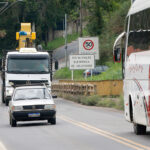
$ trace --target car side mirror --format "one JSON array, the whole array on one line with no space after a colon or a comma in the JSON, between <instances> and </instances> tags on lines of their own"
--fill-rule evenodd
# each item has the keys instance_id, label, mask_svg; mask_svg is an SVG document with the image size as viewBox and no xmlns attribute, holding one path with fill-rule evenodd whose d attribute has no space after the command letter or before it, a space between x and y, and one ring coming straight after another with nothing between
<instances>
[{"instance_id":1,"label":"car side mirror","mask_svg":"<svg viewBox=\"0 0 150 150\"><path fill-rule=\"evenodd\" d=\"M52 95L52 98L57 98L57 96L56 95Z\"/></svg>"},{"instance_id":2,"label":"car side mirror","mask_svg":"<svg viewBox=\"0 0 150 150\"><path fill-rule=\"evenodd\" d=\"M116 62L120 63L121 59L121 52L120 48L116 48L114 51L114 62Z\"/></svg>"}]
</instances>

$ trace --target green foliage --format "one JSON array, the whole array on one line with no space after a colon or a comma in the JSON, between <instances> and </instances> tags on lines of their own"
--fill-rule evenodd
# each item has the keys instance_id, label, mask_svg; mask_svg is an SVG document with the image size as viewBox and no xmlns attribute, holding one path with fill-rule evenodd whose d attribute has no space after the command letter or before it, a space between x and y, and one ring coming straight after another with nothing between
<instances>
[{"instance_id":1,"label":"green foliage","mask_svg":"<svg viewBox=\"0 0 150 150\"><path fill-rule=\"evenodd\" d=\"M89 76L86 80L83 76L83 74L84 70L75 70L74 73L74 79L77 80L95 81L106 80L117 80L122 79L122 71L121 64L119 63L115 63L107 62L106 64L109 68L110 69L106 70L107 71L102 73L102 74L90 77ZM61 69L55 72L54 77L56 79L71 79L71 72L68 68L65 68Z\"/></svg>"},{"instance_id":2,"label":"green foliage","mask_svg":"<svg viewBox=\"0 0 150 150\"><path fill-rule=\"evenodd\" d=\"M45 49L49 50L53 50L62 46L65 44L65 39L62 37L58 38L57 38L47 44L47 46L43 45ZM76 34L68 35L67 39L68 37L67 42L69 43L77 39L78 38L78 34L74 33Z\"/></svg>"},{"instance_id":3,"label":"green foliage","mask_svg":"<svg viewBox=\"0 0 150 150\"><path fill-rule=\"evenodd\" d=\"M70 68L63 68L55 72L54 77L56 79L71 79L71 70L68 69ZM75 80L82 78L83 74L83 70L75 70L74 73L74 79L77 79Z\"/></svg>"},{"instance_id":4,"label":"green foliage","mask_svg":"<svg viewBox=\"0 0 150 150\"><path fill-rule=\"evenodd\" d=\"M125 20L128 10L130 6L130 2L131 1L127 0L123 2L122 3L119 8L115 11L114 11L109 15L111 16L105 15L104 17L105 23L103 28L102 31L101 35L99 36L100 42L100 52L101 60L98 62L96 63L102 63L108 61L112 61L113 58L112 53L113 45L115 40L118 35L124 31Z\"/></svg>"},{"instance_id":5,"label":"green foliage","mask_svg":"<svg viewBox=\"0 0 150 150\"><path fill-rule=\"evenodd\" d=\"M109 63L111 62L107 63L106 63L108 67L109 65L109 69L102 73L102 74L95 76L94 75L91 79L91 77L87 78L87 81L96 81L100 80L98 81L103 80L117 80L122 79L122 71L121 64L119 63Z\"/></svg>"},{"instance_id":6,"label":"green foliage","mask_svg":"<svg viewBox=\"0 0 150 150\"><path fill-rule=\"evenodd\" d=\"M52 33L56 30L60 23L62 27L63 25L63 21L65 13L67 13L69 17L70 16L69 20L73 20L75 22L77 21L79 16L77 11L78 5L78 0L43 0L45 1L39 0L25 0L22 2L18 2L16 3L1 15L0 24L0 30L5 30L6 32L6 36L2 39L0 39L0 49L13 49L17 47L17 43L18 43L15 39L16 32L20 30L20 23L23 22L28 22L35 23L36 33L37 31L37 37L36 44L39 44L44 41L46 46L49 40L50 42L50 33L54 34ZM14 2L16 1L14 0L9 0L9 6ZM0 4L0 8L2 7Z\"/></svg>"},{"instance_id":7,"label":"green foliage","mask_svg":"<svg viewBox=\"0 0 150 150\"><path fill-rule=\"evenodd\" d=\"M97 105L97 101L98 102L100 97L96 95L87 97L84 96L82 97L80 102L84 105L95 106Z\"/></svg>"},{"instance_id":8,"label":"green foliage","mask_svg":"<svg viewBox=\"0 0 150 150\"><path fill-rule=\"evenodd\" d=\"M120 97L110 98L112 97L105 97L105 98L98 95L88 96L82 96L76 95L76 96L68 94L59 94L59 97L63 97L64 98L75 102L80 103L84 105L91 106L105 107L114 108L120 110L124 110L124 106L123 97L121 94Z\"/></svg>"}]
</instances>

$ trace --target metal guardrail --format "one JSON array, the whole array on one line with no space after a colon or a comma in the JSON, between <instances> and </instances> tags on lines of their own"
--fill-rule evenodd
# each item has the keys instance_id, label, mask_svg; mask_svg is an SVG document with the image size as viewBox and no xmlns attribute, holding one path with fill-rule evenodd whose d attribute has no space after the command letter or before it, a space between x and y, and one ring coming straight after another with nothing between
<instances>
[{"instance_id":1,"label":"metal guardrail","mask_svg":"<svg viewBox=\"0 0 150 150\"><path fill-rule=\"evenodd\" d=\"M92 95L96 94L96 85L90 84L86 84L70 83L56 83L52 84L52 92L55 93L63 93L75 95Z\"/></svg>"}]
</instances>

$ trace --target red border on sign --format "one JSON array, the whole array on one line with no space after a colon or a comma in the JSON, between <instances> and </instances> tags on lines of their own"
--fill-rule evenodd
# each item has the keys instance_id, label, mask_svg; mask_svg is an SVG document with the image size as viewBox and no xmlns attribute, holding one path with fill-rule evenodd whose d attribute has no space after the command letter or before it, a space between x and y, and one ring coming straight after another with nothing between
<instances>
[{"instance_id":1,"label":"red border on sign","mask_svg":"<svg viewBox=\"0 0 150 150\"><path fill-rule=\"evenodd\" d=\"M91 40L86 40L85 42L84 40L83 46L85 50L92 50L94 46L94 42ZM92 42L92 47L89 49L85 47L85 44L87 41L90 42L88 41Z\"/></svg>"}]
</instances>

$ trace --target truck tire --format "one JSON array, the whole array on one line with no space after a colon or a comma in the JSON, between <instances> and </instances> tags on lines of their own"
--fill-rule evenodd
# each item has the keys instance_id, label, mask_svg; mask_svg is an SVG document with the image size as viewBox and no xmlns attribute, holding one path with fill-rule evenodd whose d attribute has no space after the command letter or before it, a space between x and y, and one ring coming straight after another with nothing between
<instances>
[{"instance_id":1,"label":"truck tire","mask_svg":"<svg viewBox=\"0 0 150 150\"><path fill-rule=\"evenodd\" d=\"M10 123L11 127L16 127L17 125L17 121L15 120L10 116Z\"/></svg>"},{"instance_id":2,"label":"truck tire","mask_svg":"<svg viewBox=\"0 0 150 150\"><path fill-rule=\"evenodd\" d=\"M6 97L5 99L5 105L8 106L9 105L9 101Z\"/></svg>"},{"instance_id":3,"label":"truck tire","mask_svg":"<svg viewBox=\"0 0 150 150\"><path fill-rule=\"evenodd\" d=\"M2 102L5 103L4 90L4 86L2 86Z\"/></svg>"},{"instance_id":4,"label":"truck tire","mask_svg":"<svg viewBox=\"0 0 150 150\"><path fill-rule=\"evenodd\" d=\"M50 124L54 125L56 124L56 118L50 118L48 121L48 123L52 123Z\"/></svg>"},{"instance_id":5,"label":"truck tire","mask_svg":"<svg viewBox=\"0 0 150 150\"><path fill-rule=\"evenodd\" d=\"M134 123L133 122L134 132L136 135L145 135L146 133L146 126Z\"/></svg>"}]
</instances>

